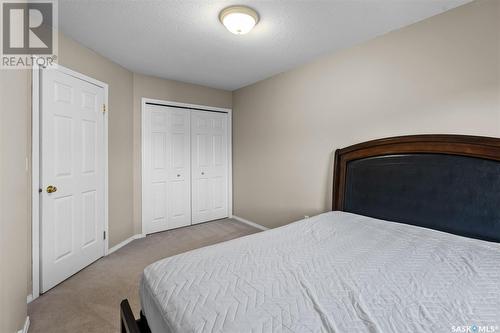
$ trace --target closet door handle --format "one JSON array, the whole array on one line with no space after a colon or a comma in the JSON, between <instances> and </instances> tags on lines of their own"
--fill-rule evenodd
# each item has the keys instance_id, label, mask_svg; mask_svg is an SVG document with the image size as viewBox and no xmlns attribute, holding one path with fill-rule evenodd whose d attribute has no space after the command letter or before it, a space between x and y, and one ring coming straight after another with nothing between
<instances>
[{"instance_id":1,"label":"closet door handle","mask_svg":"<svg viewBox=\"0 0 500 333\"><path fill-rule=\"evenodd\" d=\"M180 177L182 175L178 174L177 173L177 177Z\"/></svg>"},{"instance_id":2,"label":"closet door handle","mask_svg":"<svg viewBox=\"0 0 500 333\"><path fill-rule=\"evenodd\" d=\"M204 175L206 173L202 172L201 171L201 175Z\"/></svg>"}]
</instances>

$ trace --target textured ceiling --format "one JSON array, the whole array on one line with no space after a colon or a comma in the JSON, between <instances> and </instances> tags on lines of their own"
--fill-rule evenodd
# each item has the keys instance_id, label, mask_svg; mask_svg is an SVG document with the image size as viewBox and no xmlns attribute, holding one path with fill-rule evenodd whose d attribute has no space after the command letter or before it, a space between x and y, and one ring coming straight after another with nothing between
<instances>
[{"instance_id":1,"label":"textured ceiling","mask_svg":"<svg viewBox=\"0 0 500 333\"><path fill-rule=\"evenodd\" d=\"M466 0L367 0L293 1L289 0L263 1L241 1L107 0L60 0L59 11L60 15L59 24L62 31L73 39L131 70L139 73L229 90L237 89L307 62L323 54L339 50L440 13L470 1ZM261 20L254 30L243 36L234 35L227 31L218 20L220 10L235 3L247 5L259 11Z\"/></svg>"}]
</instances>

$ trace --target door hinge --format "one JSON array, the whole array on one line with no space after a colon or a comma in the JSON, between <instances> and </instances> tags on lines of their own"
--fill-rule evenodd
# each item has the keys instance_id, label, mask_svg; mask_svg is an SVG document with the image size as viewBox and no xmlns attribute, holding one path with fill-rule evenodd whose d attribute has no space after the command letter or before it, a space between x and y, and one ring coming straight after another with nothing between
<instances>
[{"instance_id":1,"label":"door hinge","mask_svg":"<svg viewBox=\"0 0 500 333\"><path fill-rule=\"evenodd\" d=\"M106 237L106 231L104 231L103 234L103 238L105 241Z\"/></svg>"},{"instance_id":2,"label":"door hinge","mask_svg":"<svg viewBox=\"0 0 500 333\"><path fill-rule=\"evenodd\" d=\"M106 111L106 106L104 103L103 106L102 112L105 113Z\"/></svg>"}]
</instances>

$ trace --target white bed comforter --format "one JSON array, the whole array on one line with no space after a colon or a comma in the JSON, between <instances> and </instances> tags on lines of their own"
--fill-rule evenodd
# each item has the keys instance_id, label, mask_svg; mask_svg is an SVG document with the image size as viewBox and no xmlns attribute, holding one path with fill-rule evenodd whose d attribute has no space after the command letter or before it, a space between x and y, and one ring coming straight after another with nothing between
<instances>
[{"instance_id":1,"label":"white bed comforter","mask_svg":"<svg viewBox=\"0 0 500 333\"><path fill-rule=\"evenodd\" d=\"M156 262L145 269L141 285L141 300L143 309L153 332L400 332L458 332L468 328L472 333L485 328L493 330L488 332L500 332L500 244L466 238L418 227L388 222L341 212L329 212L279 228L185 253Z\"/></svg>"}]
</instances>

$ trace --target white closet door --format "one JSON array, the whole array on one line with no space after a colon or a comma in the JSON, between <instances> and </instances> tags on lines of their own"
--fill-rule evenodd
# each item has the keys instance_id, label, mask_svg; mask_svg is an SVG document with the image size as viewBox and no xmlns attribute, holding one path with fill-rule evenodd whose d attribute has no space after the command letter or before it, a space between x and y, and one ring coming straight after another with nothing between
<instances>
[{"instance_id":1,"label":"white closet door","mask_svg":"<svg viewBox=\"0 0 500 333\"><path fill-rule=\"evenodd\" d=\"M147 105L145 112L144 155L144 176L143 217L146 223L146 233L152 233L179 227L190 225L191 221L190 189L191 185L190 170L190 115L186 110L163 106Z\"/></svg>"},{"instance_id":2,"label":"white closet door","mask_svg":"<svg viewBox=\"0 0 500 333\"><path fill-rule=\"evenodd\" d=\"M192 189L192 224L218 219L224 218L228 216L228 148L227 144L228 136L228 117L227 113L210 112L200 111L191 111L191 133Z\"/></svg>"},{"instance_id":3,"label":"white closet door","mask_svg":"<svg viewBox=\"0 0 500 333\"><path fill-rule=\"evenodd\" d=\"M41 227L41 264L42 292L46 291L99 258L104 255L104 222L105 218L104 195L104 116L102 111L104 100L104 89L86 81L74 77L56 70L43 71L42 81L41 134L41 210L42 214Z\"/></svg>"}]
</instances>

